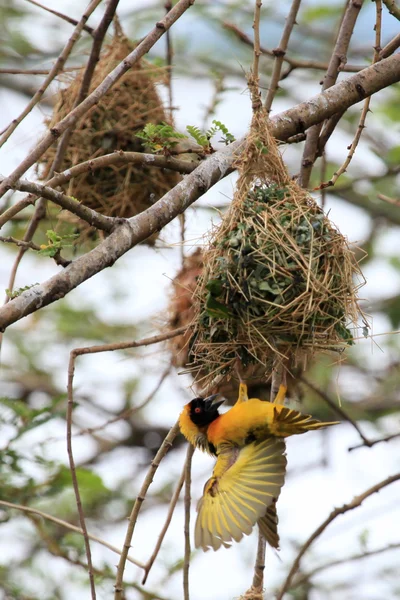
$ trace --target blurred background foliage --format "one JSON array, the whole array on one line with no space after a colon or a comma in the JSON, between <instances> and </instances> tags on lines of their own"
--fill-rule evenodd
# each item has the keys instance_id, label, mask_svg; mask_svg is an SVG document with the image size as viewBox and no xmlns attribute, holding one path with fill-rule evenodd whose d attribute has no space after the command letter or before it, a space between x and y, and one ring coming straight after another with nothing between
<instances>
[{"instance_id":1,"label":"blurred background foliage","mask_svg":"<svg viewBox=\"0 0 400 600\"><path fill-rule=\"evenodd\" d=\"M0 394L0 500L36 508L78 526L78 520L65 448L66 375L69 351L74 347L139 339L165 321L166 298L142 317L135 313L135 292L129 287L139 263L146 263L151 253L161 253L170 277L180 269L179 249L168 243L168 235L153 248L142 248L128 275L116 266L116 277L102 277L95 291L86 283L82 291L34 314L6 332L2 344ZM400 152L400 87L396 86L373 99L362 141L349 170L322 197L327 210L338 202L348 211L349 219L362 222L363 237L356 242L368 285L361 293L372 329L386 334L372 340L363 340L362 323L356 336L362 340L346 353L346 363L327 356L316 357L308 366L305 378L335 401L357 423L370 441L398 433L400 402L399 336L391 333L400 327L400 205L399 194ZM126 517L149 464L191 390L180 391L191 382L171 367L167 348L159 345L142 350L130 350L78 359L73 423L79 482L89 530L105 538L123 539L114 533L125 531ZM41 517L0 506L0 599L44 600L88 597L84 548L82 537ZM239 94L245 89L244 74L252 60L252 50L229 25L233 25L252 39L253 2L205 0L197 3L172 31L175 77L201 80L212 89L210 106L204 108L204 123L186 123L207 127L229 94ZM5 70L49 69L71 32L71 25L29 2L0 0L0 92L2 101L11 102L10 91L21 95L26 103L44 75L12 74ZM343 2L321 2L304 0L287 56L295 60L328 62ZM297 600L375 598L363 593L347 570L323 584L311 574L287 595ZM314 169L311 188L329 179L345 158L357 125L361 107L357 106L344 114L329 146L325 163L319 158ZM165 584L182 569L182 549L173 549L169 540L148 590L135 582L141 578L129 577L126 598L166 599ZM276 106L291 106L318 92L322 69L292 67L286 62ZM165 511L181 469L183 440L179 437L166 460L166 475L157 476L142 512ZM347 64L363 67L371 62L374 36L375 3L365 4L354 32ZM118 13L125 32L133 39L140 39L163 13L163 2L144 2L138 7L122 1ZM272 50L278 43L290 2L264 3L261 36L265 49ZM23 286L47 279L50 259L31 251L23 258ZM116 558L98 556L96 576L100 598L111 598ZM399 550L387 553L387 564L374 575L387 585L385 598L400 597L396 559ZM319 394L300 383L303 408L323 420L336 416ZM327 442L295 472L289 471L289 479L306 470L331 463ZM17 249L9 244L1 248L2 278L5 289ZM22 238L31 213L28 209L5 228L4 235ZM91 37L85 33L66 66L85 64ZM283 147L291 173L298 173L303 143ZM384 10L382 46L398 32L398 21ZM267 88L273 62L265 53L261 60L261 87ZM81 2L61 3L56 8L79 20ZM189 209L188 220L209 219L209 204ZM155 64L165 64L165 47L160 41L149 56ZM53 104L55 85L42 101L41 110L47 115ZM399 448L395 439L386 443L388 454ZM286 540L295 554L301 539ZM44 244L44 225L33 241ZM4 207L15 201L15 195L8 194ZM359 539L361 555L367 541ZM250 573L251 559L243 557ZM384 201L377 196L383 195L396 202ZM68 251L71 259L80 248ZM136 411L146 397L146 406ZM68 577L68 586L60 581Z\"/></svg>"}]
</instances>

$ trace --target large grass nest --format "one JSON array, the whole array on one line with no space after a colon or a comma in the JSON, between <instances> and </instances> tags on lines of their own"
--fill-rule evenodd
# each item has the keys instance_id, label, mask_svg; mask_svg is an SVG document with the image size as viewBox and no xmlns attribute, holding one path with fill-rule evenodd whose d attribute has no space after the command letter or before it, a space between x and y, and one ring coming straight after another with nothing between
<instances>
[{"instance_id":1,"label":"large grass nest","mask_svg":"<svg viewBox=\"0 0 400 600\"><path fill-rule=\"evenodd\" d=\"M106 95L79 120L72 135L62 164L59 170L65 170L76 164L120 150L143 152L143 143L135 134L143 129L148 122L156 124L169 121L155 86L165 77L165 71L141 60L130 70L108 91ZM179 182L179 174L145 165L125 164L106 167L84 173L73 179L62 187L64 192L74 197L87 206L107 216L131 217L145 210ZM104 79L133 49L134 45L122 35L116 35L111 45L107 47L100 59L91 82L90 93L94 90ZM49 128L67 115L72 109L80 89L84 72L82 68L68 87L59 92L58 99L52 118L47 124ZM46 179L55 156L56 144L42 158L41 179ZM86 229L86 224L80 223Z\"/></svg>"},{"instance_id":2,"label":"large grass nest","mask_svg":"<svg viewBox=\"0 0 400 600\"><path fill-rule=\"evenodd\" d=\"M267 379L277 359L287 357L292 353L319 350L340 350L353 342L352 328L356 326L359 313L356 295L358 286L353 279L361 274L346 239L335 227L309 194L290 178L276 144L267 127L267 116L261 109L254 116L245 147L237 164L240 175L232 203L221 224L212 231L203 257L204 269L194 293L194 314L189 345L189 369L205 389L240 366L241 370L252 364L262 365Z\"/></svg>"}]
</instances>

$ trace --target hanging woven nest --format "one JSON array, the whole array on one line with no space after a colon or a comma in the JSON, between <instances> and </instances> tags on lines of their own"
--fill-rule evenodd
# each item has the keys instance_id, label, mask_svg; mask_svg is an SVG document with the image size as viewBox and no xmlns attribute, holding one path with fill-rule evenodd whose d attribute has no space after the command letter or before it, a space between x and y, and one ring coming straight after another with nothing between
<instances>
[{"instance_id":1,"label":"hanging woven nest","mask_svg":"<svg viewBox=\"0 0 400 600\"><path fill-rule=\"evenodd\" d=\"M117 151L144 152L143 142L134 134L143 129L148 122L158 124L169 121L155 86L165 75L165 71L142 60L130 70L108 91L106 95L79 120L70 139L60 171L85 161ZM83 173L61 187L65 193L74 197L87 206L107 216L131 217L145 210L178 183L180 177L177 173L145 165L124 164L105 167ZM116 66L134 49L134 45L122 35L116 35L111 45L107 47L96 67L89 92L93 91ZM52 118L47 124L50 129L72 110L81 86L84 70L82 68L69 86L59 92L58 99ZM53 144L41 160L40 178L46 180L55 156L57 144ZM87 231L88 226L80 220L78 229Z\"/></svg>"},{"instance_id":2,"label":"hanging woven nest","mask_svg":"<svg viewBox=\"0 0 400 600\"><path fill-rule=\"evenodd\" d=\"M221 224L212 231L203 259L204 269L194 293L194 311L189 344L189 370L203 388L211 387L222 377L228 377L239 364L242 371L249 365L261 365L267 380L277 359L315 350L340 350L353 342L352 327L356 326L359 313L356 295L359 286L352 281L361 273L345 238L335 227L309 194L290 178L275 141L269 132L267 116L262 109L254 114L249 135L237 166L240 174L232 203Z\"/></svg>"}]
</instances>

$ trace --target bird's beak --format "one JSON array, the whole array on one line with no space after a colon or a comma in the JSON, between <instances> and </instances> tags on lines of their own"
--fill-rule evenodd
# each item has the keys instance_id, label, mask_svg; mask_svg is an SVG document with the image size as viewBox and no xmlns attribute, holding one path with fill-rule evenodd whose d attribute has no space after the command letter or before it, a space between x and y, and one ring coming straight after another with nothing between
<instances>
[{"instance_id":1,"label":"bird's beak","mask_svg":"<svg viewBox=\"0 0 400 600\"><path fill-rule=\"evenodd\" d=\"M217 410L219 406L223 404L225 400L225 397L218 401L215 401L217 397L221 397L220 394L214 394L204 399L205 407L205 411L207 412L213 410L211 411Z\"/></svg>"}]
</instances>

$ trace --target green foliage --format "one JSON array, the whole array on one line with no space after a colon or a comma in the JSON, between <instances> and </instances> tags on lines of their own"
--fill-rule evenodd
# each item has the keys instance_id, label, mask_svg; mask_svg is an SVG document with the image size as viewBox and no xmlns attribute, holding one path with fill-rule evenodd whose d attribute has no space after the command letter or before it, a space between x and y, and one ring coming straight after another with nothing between
<instances>
[{"instance_id":1,"label":"green foliage","mask_svg":"<svg viewBox=\"0 0 400 600\"><path fill-rule=\"evenodd\" d=\"M49 243L40 245L41 249L38 252L38 254L44 256L53 257L64 248L73 246L69 242L79 237L79 234L58 235L55 231L51 230L47 230L46 234L48 242Z\"/></svg>"},{"instance_id":2,"label":"green foliage","mask_svg":"<svg viewBox=\"0 0 400 600\"><path fill-rule=\"evenodd\" d=\"M221 122L216 120L212 120L213 126L211 127L205 132L201 131L198 127L189 125L186 128L188 132L199 145L203 147L207 151L211 150L210 140L216 133L220 131L225 136L220 140L227 145L235 141L235 137L231 134L226 126Z\"/></svg>"},{"instance_id":3,"label":"green foliage","mask_svg":"<svg viewBox=\"0 0 400 600\"><path fill-rule=\"evenodd\" d=\"M15 290L11 290L7 288L5 291L7 296L11 299L13 299L19 296L25 291L37 285L39 285L39 283L36 283L28 285L18 288Z\"/></svg>"},{"instance_id":4,"label":"green foliage","mask_svg":"<svg viewBox=\"0 0 400 600\"><path fill-rule=\"evenodd\" d=\"M148 147L150 151L155 153L160 152L166 153L174 147L178 142L181 139L187 138L187 136L178 132L170 125L164 122L157 125L153 123L148 123L141 132L135 134L139 139L143 140L144 144Z\"/></svg>"}]
</instances>

